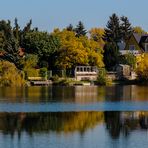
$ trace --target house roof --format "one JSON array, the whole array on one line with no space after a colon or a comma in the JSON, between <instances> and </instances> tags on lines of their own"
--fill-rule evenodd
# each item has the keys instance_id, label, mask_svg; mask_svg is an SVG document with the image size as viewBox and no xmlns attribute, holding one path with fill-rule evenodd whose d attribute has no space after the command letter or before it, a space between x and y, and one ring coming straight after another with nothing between
<instances>
[{"instance_id":1,"label":"house roof","mask_svg":"<svg viewBox=\"0 0 148 148\"><path fill-rule=\"evenodd\" d=\"M140 43L147 42L148 42L148 34L144 34L146 35L142 35L141 38Z\"/></svg>"},{"instance_id":2,"label":"house roof","mask_svg":"<svg viewBox=\"0 0 148 148\"><path fill-rule=\"evenodd\" d=\"M140 43L141 35L136 34L138 33L133 33L133 35L135 38L138 44Z\"/></svg>"}]
</instances>

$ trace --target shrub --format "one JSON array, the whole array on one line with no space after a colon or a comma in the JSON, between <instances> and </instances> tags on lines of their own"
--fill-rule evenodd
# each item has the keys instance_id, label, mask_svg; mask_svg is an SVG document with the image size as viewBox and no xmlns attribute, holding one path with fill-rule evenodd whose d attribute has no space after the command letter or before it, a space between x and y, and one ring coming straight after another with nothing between
<instances>
[{"instance_id":1,"label":"shrub","mask_svg":"<svg viewBox=\"0 0 148 148\"><path fill-rule=\"evenodd\" d=\"M18 70L14 64L7 61L0 61L1 72L0 73L0 86L21 86L25 84L25 79L24 81L23 76L20 70L19 72Z\"/></svg>"},{"instance_id":2,"label":"shrub","mask_svg":"<svg viewBox=\"0 0 148 148\"><path fill-rule=\"evenodd\" d=\"M44 78L47 78L47 68L43 67L45 68L41 68L39 74L40 72L40 76Z\"/></svg>"}]
</instances>

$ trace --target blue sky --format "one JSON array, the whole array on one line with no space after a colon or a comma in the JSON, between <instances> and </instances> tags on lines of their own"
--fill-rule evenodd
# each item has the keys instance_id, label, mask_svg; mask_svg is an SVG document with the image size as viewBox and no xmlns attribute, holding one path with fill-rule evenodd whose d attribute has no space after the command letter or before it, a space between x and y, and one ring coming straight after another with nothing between
<instances>
[{"instance_id":1,"label":"blue sky","mask_svg":"<svg viewBox=\"0 0 148 148\"><path fill-rule=\"evenodd\" d=\"M84 23L86 28L89 29L93 27L105 27L110 15L112 15L112 13L116 13L120 16L124 15L128 17L133 26L140 26L147 31L148 31L148 0L0 0L1 5L0 10L0 19L3 19L8 20L6 19L14 20L15 17L17 17L20 25L24 26L29 19L33 19L33 24L34 28L35 26L39 27L39 29L47 31L52 31L53 29L58 27L61 28L68 26L71 22L75 26L80 20Z\"/></svg>"}]
</instances>

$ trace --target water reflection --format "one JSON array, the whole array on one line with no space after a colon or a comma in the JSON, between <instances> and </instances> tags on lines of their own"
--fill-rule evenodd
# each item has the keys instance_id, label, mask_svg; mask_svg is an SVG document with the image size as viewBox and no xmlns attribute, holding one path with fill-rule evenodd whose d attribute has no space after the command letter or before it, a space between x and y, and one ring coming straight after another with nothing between
<instances>
[{"instance_id":1,"label":"water reflection","mask_svg":"<svg viewBox=\"0 0 148 148\"><path fill-rule=\"evenodd\" d=\"M113 139L119 138L122 133L124 136L128 136L132 131L139 129L147 130L148 128L148 112L144 112L139 111L135 112L58 112L52 113L54 112L46 113L0 113L0 131L4 134L10 134L13 138L13 135L17 132L20 137L22 132L24 131L31 135L34 133L40 133L57 132L55 133L59 134L62 132L67 133L72 133L76 131L80 133L81 134L85 134L86 131L90 129L95 129L96 126L103 125L105 126L107 131Z\"/></svg>"},{"instance_id":2,"label":"water reflection","mask_svg":"<svg viewBox=\"0 0 148 148\"><path fill-rule=\"evenodd\" d=\"M77 103L83 104L92 103L103 101L121 101L119 100L128 101L147 101L148 99L148 86L142 86L128 85L124 86L118 85L114 85L116 86L106 87L102 87L90 86L84 87L86 86L66 87L51 87L53 86L47 87L35 87L15 88L0 88L0 101L3 102L30 102L34 103L43 102L52 102Z\"/></svg>"}]
</instances>

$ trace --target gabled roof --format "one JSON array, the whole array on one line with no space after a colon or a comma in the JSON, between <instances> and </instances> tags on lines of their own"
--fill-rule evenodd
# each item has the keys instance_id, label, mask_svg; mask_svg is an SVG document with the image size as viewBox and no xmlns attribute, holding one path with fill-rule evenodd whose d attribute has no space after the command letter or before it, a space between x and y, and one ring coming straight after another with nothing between
<instances>
[{"instance_id":1,"label":"gabled roof","mask_svg":"<svg viewBox=\"0 0 148 148\"><path fill-rule=\"evenodd\" d=\"M133 33L133 35L138 44L140 43L141 36L136 33Z\"/></svg>"},{"instance_id":2,"label":"gabled roof","mask_svg":"<svg viewBox=\"0 0 148 148\"><path fill-rule=\"evenodd\" d=\"M148 42L148 34L144 34L146 35L142 35L141 38L140 43L147 42Z\"/></svg>"}]
</instances>

